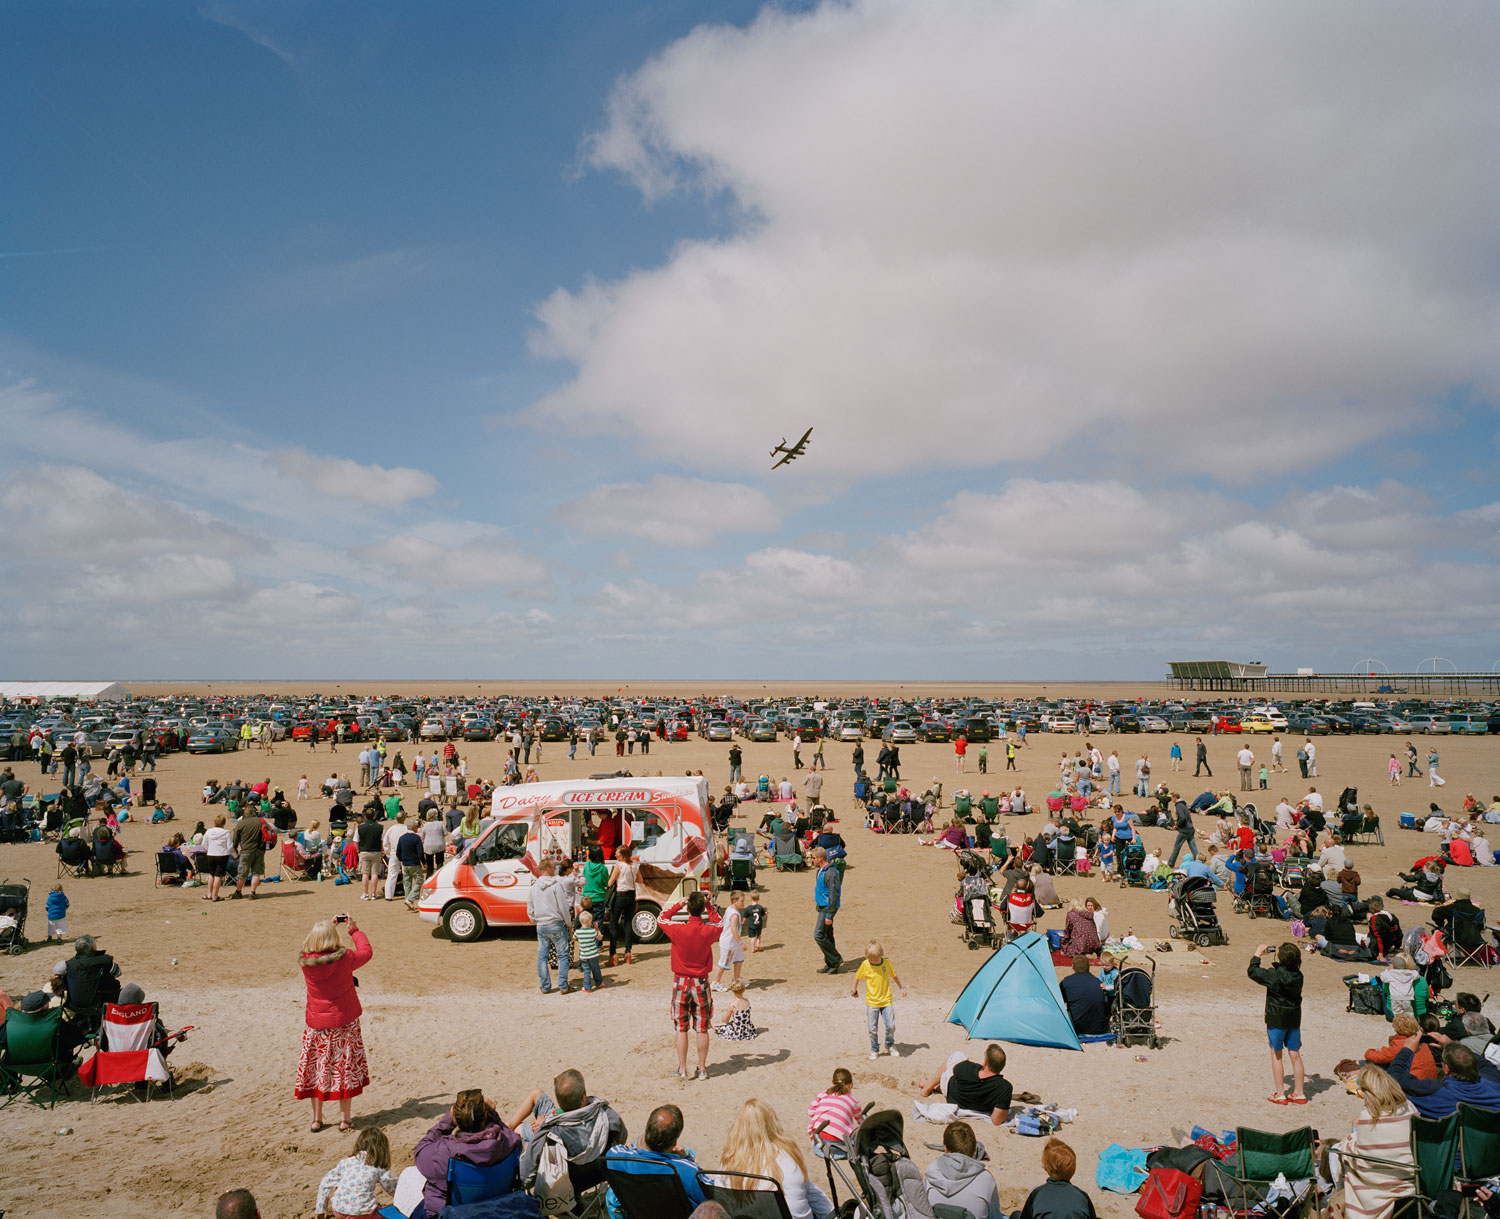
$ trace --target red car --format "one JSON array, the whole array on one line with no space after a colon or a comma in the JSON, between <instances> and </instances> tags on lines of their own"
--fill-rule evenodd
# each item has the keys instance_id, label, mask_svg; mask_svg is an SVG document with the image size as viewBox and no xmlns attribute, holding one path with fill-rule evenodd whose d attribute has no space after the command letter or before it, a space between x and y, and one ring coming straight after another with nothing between
<instances>
[{"instance_id":1,"label":"red car","mask_svg":"<svg viewBox=\"0 0 1500 1219\"><path fill-rule=\"evenodd\" d=\"M686 720L674 720L669 723L666 730L666 739L672 741L687 741L689 737L689 726Z\"/></svg>"},{"instance_id":2,"label":"red car","mask_svg":"<svg viewBox=\"0 0 1500 1219\"><path fill-rule=\"evenodd\" d=\"M1243 731L1239 716L1219 715L1214 717L1213 722L1214 730L1221 734L1230 733L1239 733Z\"/></svg>"}]
</instances>

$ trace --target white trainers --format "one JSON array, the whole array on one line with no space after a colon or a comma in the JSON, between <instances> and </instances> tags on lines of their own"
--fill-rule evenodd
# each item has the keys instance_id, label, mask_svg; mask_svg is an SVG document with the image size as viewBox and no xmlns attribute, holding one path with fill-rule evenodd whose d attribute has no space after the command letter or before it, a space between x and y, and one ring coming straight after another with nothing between
<instances>
[{"instance_id":1,"label":"white trainers","mask_svg":"<svg viewBox=\"0 0 1500 1219\"><path fill-rule=\"evenodd\" d=\"M895 1046L887 1047L886 1053L893 1058L897 1058L901 1057L901 1052Z\"/></svg>"},{"instance_id":2,"label":"white trainers","mask_svg":"<svg viewBox=\"0 0 1500 1219\"><path fill-rule=\"evenodd\" d=\"M727 987L720 983L712 983L711 989L716 992L725 993L727 992Z\"/></svg>"},{"instance_id":3,"label":"white trainers","mask_svg":"<svg viewBox=\"0 0 1500 1219\"><path fill-rule=\"evenodd\" d=\"M869 1056L870 1060L878 1060L879 1055L878 1051L872 1051Z\"/></svg>"}]
</instances>

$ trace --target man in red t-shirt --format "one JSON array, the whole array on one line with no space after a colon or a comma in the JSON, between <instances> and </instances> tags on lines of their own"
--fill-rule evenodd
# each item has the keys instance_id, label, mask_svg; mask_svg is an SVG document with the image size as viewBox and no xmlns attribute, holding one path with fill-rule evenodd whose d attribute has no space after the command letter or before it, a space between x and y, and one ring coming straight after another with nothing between
<instances>
[{"instance_id":1,"label":"man in red t-shirt","mask_svg":"<svg viewBox=\"0 0 1500 1219\"><path fill-rule=\"evenodd\" d=\"M689 1078L687 1067L688 1033L690 1024L697 1034L698 1080L706 1080L710 1022L714 1011L708 979L713 965L713 952L721 931L718 911L708 906L706 895L699 889L689 893L686 903L677 902L661 912L658 923L660 930L671 942L671 968L673 975L671 1012L676 1032L676 1045L679 1065L676 1075L684 1079ZM689 917L684 923L674 924L669 921L685 906ZM710 917L704 920L705 909Z\"/></svg>"}]
</instances>

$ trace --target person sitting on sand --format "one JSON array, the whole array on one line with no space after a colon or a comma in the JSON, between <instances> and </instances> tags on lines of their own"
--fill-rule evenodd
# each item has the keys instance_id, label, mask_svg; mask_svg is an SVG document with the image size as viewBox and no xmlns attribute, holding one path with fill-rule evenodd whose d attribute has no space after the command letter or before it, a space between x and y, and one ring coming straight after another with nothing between
<instances>
[{"instance_id":1,"label":"person sitting on sand","mask_svg":"<svg viewBox=\"0 0 1500 1219\"><path fill-rule=\"evenodd\" d=\"M1392 1032L1387 1046L1370 1048L1362 1055L1365 1061L1381 1066L1389 1064L1401 1050L1410 1038L1419 1037L1421 1032L1416 1018L1407 1012L1399 1012L1394 1015L1392 1023ZM1411 1059L1409 1069L1413 1076L1423 1079L1437 1079L1440 1073L1437 1061L1428 1042L1421 1041Z\"/></svg>"},{"instance_id":2,"label":"person sitting on sand","mask_svg":"<svg viewBox=\"0 0 1500 1219\"><path fill-rule=\"evenodd\" d=\"M1007 1061L1005 1051L1000 1045L992 1043L986 1047L983 1063L977 1064L967 1060L963 1052L959 1050L950 1056L941 1072L931 1078L917 1082L919 1094L923 1099L941 1091L946 1101L965 1111L988 1115L992 1125L999 1126L1009 1120L1013 1088L1003 1074Z\"/></svg>"},{"instance_id":3,"label":"person sitting on sand","mask_svg":"<svg viewBox=\"0 0 1500 1219\"><path fill-rule=\"evenodd\" d=\"M1073 898L1065 923L1063 940L1059 951L1067 956L1074 957L1080 956L1088 957L1100 952L1101 944L1094 912L1088 909L1083 899Z\"/></svg>"},{"instance_id":4,"label":"person sitting on sand","mask_svg":"<svg viewBox=\"0 0 1500 1219\"><path fill-rule=\"evenodd\" d=\"M964 1212L975 1219L1003 1219L996 1183L983 1162L976 1157L977 1143L972 1126L963 1121L952 1121L945 1126L943 1134L943 1153L926 1170L924 1177L928 1200L934 1207L943 1206Z\"/></svg>"},{"instance_id":5,"label":"person sitting on sand","mask_svg":"<svg viewBox=\"0 0 1500 1219\"><path fill-rule=\"evenodd\" d=\"M1076 1154L1069 1145L1054 1137L1048 1139L1042 1150L1042 1166L1049 1180L1029 1193L1022 1208L1012 1215L1010 1219L1096 1219L1096 1214L1090 1195L1071 1183L1076 1167Z\"/></svg>"},{"instance_id":6,"label":"person sitting on sand","mask_svg":"<svg viewBox=\"0 0 1500 1219\"><path fill-rule=\"evenodd\" d=\"M1030 878L1036 902L1042 909L1061 909L1063 904L1051 876L1035 863L1031 868Z\"/></svg>"}]
</instances>

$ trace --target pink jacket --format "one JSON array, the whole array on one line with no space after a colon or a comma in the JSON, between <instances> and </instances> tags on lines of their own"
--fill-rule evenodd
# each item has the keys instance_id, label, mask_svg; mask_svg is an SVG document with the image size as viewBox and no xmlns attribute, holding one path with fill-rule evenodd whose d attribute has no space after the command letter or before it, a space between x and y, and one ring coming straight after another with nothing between
<instances>
[{"instance_id":1,"label":"pink jacket","mask_svg":"<svg viewBox=\"0 0 1500 1219\"><path fill-rule=\"evenodd\" d=\"M362 931L356 930L350 933L355 947L326 954L303 954L301 961L307 992L305 1021L308 1028L333 1029L353 1023L360 1017L362 1010L354 980L354 972L372 958L372 948L366 935Z\"/></svg>"}]
</instances>

